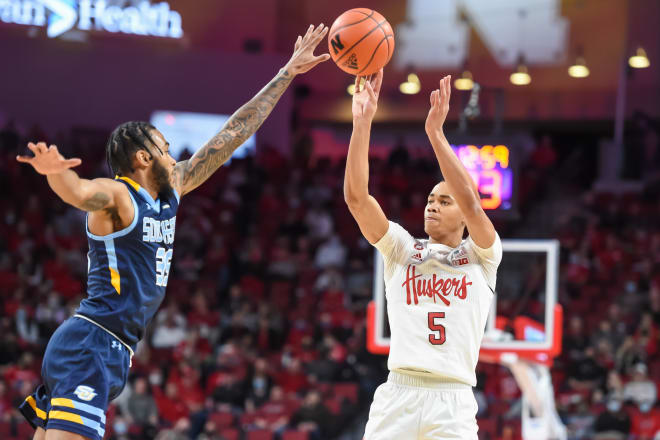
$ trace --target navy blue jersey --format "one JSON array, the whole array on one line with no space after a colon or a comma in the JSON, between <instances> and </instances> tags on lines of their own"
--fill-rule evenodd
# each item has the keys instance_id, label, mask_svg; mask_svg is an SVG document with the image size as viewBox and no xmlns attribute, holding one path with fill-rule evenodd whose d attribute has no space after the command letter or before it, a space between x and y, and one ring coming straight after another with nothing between
<instances>
[{"instance_id":1,"label":"navy blue jersey","mask_svg":"<svg viewBox=\"0 0 660 440\"><path fill-rule=\"evenodd\" d=\"M131 224L124 229L105 236L96 236L87 229L89 246L88 261L88 297L82 301L76 313L86 316L116 334L125 342L134 347L143 336L147 325L153 317L164 297L172 258L176 216L179 201L179 197L175 190L170 198L154 200L148 192L134 181L126 177L119 177L119 181L127 185L134 207L135 216Z\"/></svg>"}]
</instances>

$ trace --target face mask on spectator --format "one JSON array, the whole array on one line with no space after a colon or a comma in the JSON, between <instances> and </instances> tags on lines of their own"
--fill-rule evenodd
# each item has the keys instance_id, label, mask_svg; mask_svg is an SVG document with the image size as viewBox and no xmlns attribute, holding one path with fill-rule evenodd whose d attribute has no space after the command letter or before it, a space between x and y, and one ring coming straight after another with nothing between
<instances>
[{"instance_id":1,"label":"face mask on spectator","mask_svg":"<svg viewBox=\"0 0 660 440\"><path fill-rule=\"evenodd\" d=\"M639 408L642 413L648 413L652 407L652 404L648 402L644 402L639 405Z\"/></svg>"},{"instance_id":2,"label":"face mask on spectator","mask_svg":"<svg viewBox=\"0 0 660 440\"><path fill-rule=\"evenodd\" d=\"M161 385L162 381L162 377L161 377L160 373L156 372L152 372L149 376L149 380L150 384L158 386Z\"/></svg>"},{"instance_id":3,"label":"face mask on spectator","mask_svg":"<svg viewBox=\"0 0 660 440\"><path fill-rule=\"evenodd\" d=\"M621 406L621 402L617 400L613 400L608 402L607 407L610 412L616 412L620 410Z\"/></svg>"},{"instance_id":4,"label":"face mask on spectator","mask_svg":"<svg viewBox=\"0 0 660 440\"><path fill-rule=\"evenodd\" d=\"M122 421L118 421L114 423L114 430L117 435L123 435L127 433L127 425Z\"/></svg>"},{"instance_id":5,"label":"face mask on spectator","mask_svg":"<svg viewBox=\"0 0 660 440\"><path fill-rule=\"evenodd\" d=\"M253 382L254 386L256 389L260 389L265 388L266 384L266 382L263 378L257 377L256 377Z\"/></svg>"}]
</instances>

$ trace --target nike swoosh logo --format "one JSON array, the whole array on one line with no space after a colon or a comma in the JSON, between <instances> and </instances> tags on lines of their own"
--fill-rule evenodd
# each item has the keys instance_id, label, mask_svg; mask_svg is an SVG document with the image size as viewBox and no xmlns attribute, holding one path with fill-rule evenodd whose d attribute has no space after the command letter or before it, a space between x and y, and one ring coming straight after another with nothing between
<instances>
[{"instance_id":1,"label":"nike swoosh logo","mask_svg":"<svg viewBox=\"0 0 660 440\"><path fill-rule=\"evenodd\" d=\"M59 0L41 0L41 3L52 12L55 16L51 16L51 19L47 29L47 35L51 38L56 37L73 28L77 19L77 12L73 7Z\"/></svg>"}]
</instances>

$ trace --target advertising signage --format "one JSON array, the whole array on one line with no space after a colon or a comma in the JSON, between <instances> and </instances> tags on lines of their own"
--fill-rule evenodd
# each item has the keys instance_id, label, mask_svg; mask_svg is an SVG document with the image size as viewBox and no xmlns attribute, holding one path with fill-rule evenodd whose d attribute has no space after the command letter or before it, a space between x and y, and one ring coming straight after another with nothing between
<instances>
[{"instance_id":1,"label":"advertising signage","mask_svg":"<svg viewBox=\"0 0 660 440\"><path fill-rule=\"evenodd\" d=\"M0 0L0 22L29 26L45 27L47 36L55 39L69 30L92 31L173 38L177 39L183 37L182 20L181 15L176 11L172 10L167 2L152 3L148 1L141 2L134 6L122 7L108 4L105 0Z\"/></svg>"}]
</instances>

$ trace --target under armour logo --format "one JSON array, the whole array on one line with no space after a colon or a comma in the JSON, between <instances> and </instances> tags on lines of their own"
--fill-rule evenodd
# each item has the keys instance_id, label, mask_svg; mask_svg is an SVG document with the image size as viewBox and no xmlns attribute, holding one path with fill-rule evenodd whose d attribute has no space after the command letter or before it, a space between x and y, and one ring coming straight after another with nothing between
<instances>
[{"instance_id":1,"label":"under armour logo","mask_svg":"<svg viewBox=\"0 0 660 440\"><path fill-rule=\"evenodd\" d=\"M122 347L120 343L116 341L112 341L111 348L114 349L116 348L119 351L121 351Z\"/></svg>"}]
</instances>

